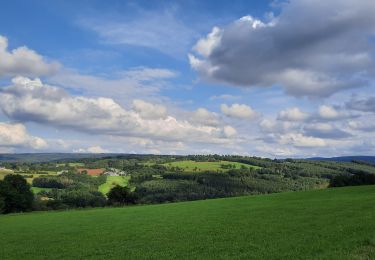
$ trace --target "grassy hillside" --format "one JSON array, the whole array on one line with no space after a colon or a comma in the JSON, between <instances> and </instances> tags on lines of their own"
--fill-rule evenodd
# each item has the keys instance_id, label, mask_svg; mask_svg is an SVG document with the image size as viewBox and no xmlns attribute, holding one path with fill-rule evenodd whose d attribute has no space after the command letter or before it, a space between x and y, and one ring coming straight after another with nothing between
<instances>
[{"instance_id":1,"label":"grassy hillside","mask_svg":"<svg viewBox=\"0 0 375 260\"><path fill-rule=\"evenodd\" d=\"M375 186L356 187L233 198L147 206L139 206L124 208L101 209L21 214L0 216L0 232L1 242L0 259L33 259L90 258L97 259L120 258L135 259L144 258L171 259L182 258L221 259L232 257L243 259L255 258L274 259L375 259L375 212L374 208Z\"/></svg>"},{"instance_id":2,"label":"grassy hillside","mask_svg":"<svg viewBox=\"0 0 375 260\"><path fill-rule=\"evenodd\" d=\"M211 171L226 171L229 170L222 167L223 166L231 166L235 169L240 169L241 167L248 168L252 168L259 169L260 167L237 162L221 161L210 162L206 161L202 162L198 162L190 160L185 160L181 161L178 161L162 164L169 168L173 167L177 167L181 168L185 171L189 172L198 171L196 172Z\"/></svg>"},{"instance_id":3,"label":"grassy hillside","mask_svg":"<svg viewBox=\"0 0 375 260\"><path fill-rule=\"evenodd\" d=\"M111 189L112 188L117 185L125 187L126 185L127 187L130 177L131 176L108 176L105 183L99 186L98 190L103 194L106 195Z\"/></svg>"}]
</instances>

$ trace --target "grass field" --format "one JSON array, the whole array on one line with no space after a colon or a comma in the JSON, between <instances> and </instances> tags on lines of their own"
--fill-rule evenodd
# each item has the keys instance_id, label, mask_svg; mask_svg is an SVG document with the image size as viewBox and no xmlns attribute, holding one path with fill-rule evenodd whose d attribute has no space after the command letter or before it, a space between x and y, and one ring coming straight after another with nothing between
<instances>
[{"instance_id":1,"label":"grass field","mask_svg":"<svg viewBox=\"0 0 375 260\"><path fill-rule=\"evenodd\" d=\"M6 175L9 174L13 173L13 171L11 170L5 169L7 170L0 170L0 180L3 180Z\"/></svg>"},{"instance_id":2,"label":"grass field","mask_svg":"<svg viewBox=\"0 0 375 260\"><path fill-rule=\"evenodd\" d=\"M162 164L168 167L179 167L184 169L184 171L189 172L198 171L196 172L213 171L219 171L223 172L228 170L221 167L223 165L234 165L236 169L240 169L242 167L250 168L254 168L256 169L261 167L241 163L237 162L224 161L210 162L198 162L190 160L185 160L183 161L178 161Z\"/></svg>"},{"instance_id":3,"label":"grass field","mask_svg":"<svg viewBox=\"0 0 375 260\"><path fill-rule=\"evenodd\" d=\"M32 185L33 180L36 178L41 177L52 176L56 175L57 172L53 171L40 171L39 173L43 172L43 174L41 174L30 172L31 173L25 172L15 172L15 174L18 174L24 177L29 184Z\"/></svg>"},{"instance_id":4,"label":"grass field","mask_svg":"<svg viewBox=\"0 0 375 260\"><path fill-rule=\"evenodd\" d=\"M354 187L232 198L136 207L118 208L18 214L0 216L0 232L1 242L0 259L81 259L85 258L96 259L226 259L230 258L241 259L375 259L375 212L374 208L375 186Z\"/></svg>"},{"instance_id":5,"label":"grass field","mask_svg":"<svg viewBox=\"0 0 375 260\"><path fill-rule=\"evenodd\" d=\"M35 194L37 194L42 191L49 191L53 189L51 188L45 188L35 187L31 187L32 192Z\"/></svg>"},{"instance_id":6,"label":"grass field","mask_svg":"<svg viewBox=\"0 0 375 260\"><path fill-rule=\"evenodd\" d=\"M117 185L123 186L124 187L128 185L128 182L130 178L130 176L108 176L106 181L107 182L99 186L98 190L105 195L109 192L111 188Z\"/></svg>"}]
</instances>

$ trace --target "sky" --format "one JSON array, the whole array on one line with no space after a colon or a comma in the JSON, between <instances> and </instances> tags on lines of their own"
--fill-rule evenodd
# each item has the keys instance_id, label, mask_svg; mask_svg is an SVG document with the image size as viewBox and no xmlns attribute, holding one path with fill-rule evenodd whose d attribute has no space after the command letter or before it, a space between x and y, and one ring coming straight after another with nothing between
<instances>
[{"instance_id":1,"label":"sky","mask_svg":"<svg viewBox=\"0 0 375 260\"><path fill-rule=\"evenodd\" d=\"M0 15L0 153L50 152L104 153L201 154L237 154L275 158L356 155L374 155L375 147L375 2L371 0L310 0L268 1L264 0L196 1L110 1L6 0L1 2Z\"/></svg>"}]
</instances>

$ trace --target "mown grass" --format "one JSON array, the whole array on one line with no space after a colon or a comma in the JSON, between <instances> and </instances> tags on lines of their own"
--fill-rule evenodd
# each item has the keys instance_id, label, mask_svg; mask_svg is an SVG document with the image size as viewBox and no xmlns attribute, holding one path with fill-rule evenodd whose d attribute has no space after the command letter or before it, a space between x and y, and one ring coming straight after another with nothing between
<instances>
[{"instance_id":1,"label":"mown grass","mask_svg":"<svg viewBox=\"0 0 375 260\"><path fill-rule=\"evenodd\" d=\"M227 165L225 166L231 165L235 167L235 169L240 169L241 167L258 169L260 167L252 165L245 164L237 162L224 161L206 162L198 162L190 160L185 160L183 161L178 161L162 164L165 166L169 168L176 167L182 168L184 171L188 172L192 172L196 171L198 172L211 171L215 171L224 172L230 170L228 169L222 168L222 165Z\"/></svg>"},{"instance_id":2,"label":"mown grass","mask_svg":"<svg viewBox=\"0 0 375 260\"><path fill-rule=\"evenodd\" d=\"M0 232L1 242L0 259L179 259L367 259L375 259L375 212L374 208L375 186L364 186L300 192L220 199L159 205L119 208L33 213L0 216Z\"/></svg>"},{"instance_id":3,"label":"mown grass","mask_svg":"<svg viewBox=\"0 0 375 260\"><path fill-rule=\"evenodd\" d=\"M99 186L98 190L103 194L105 195L109 192L111 188L117 185L125 187L127 186L130 178L130 176L108 176L106 181L107 182Z\"/></svg>"}]
</instances>

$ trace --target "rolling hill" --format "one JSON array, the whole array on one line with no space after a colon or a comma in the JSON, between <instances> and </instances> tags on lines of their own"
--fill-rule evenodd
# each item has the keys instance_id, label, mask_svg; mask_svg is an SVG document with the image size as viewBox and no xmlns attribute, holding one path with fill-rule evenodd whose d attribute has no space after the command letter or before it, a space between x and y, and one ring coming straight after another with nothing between
<instances>
[{"instance_id":1,"label":"rolling hill","mask_svg":"<svg viewBox=\"0 0 375 260\"><path fill-rule=\"evenodd\" d=\"M85 258L96 259L116 259L120 258L135 259L223 259L231 258L246 259L375 259L375 212L374 208L375 186L362 186L299 192L273 194L156 205L115 208L17 214L0 216L0 230L1 242L0 259L81 259Z\"/></svg>"},{"instance_id":2,"label":"rolling hill","mask_svg":"<svg viewBox=\"0 0 375 260\"><path fill-rule=\"evenodd\" d=\"M318 157L308 158L307 160L326 161L346 162L359 161L375 164L375 156L343 156L339 157L332 157L328 158L322 157Z\"/></svg>"}]
</instances>

